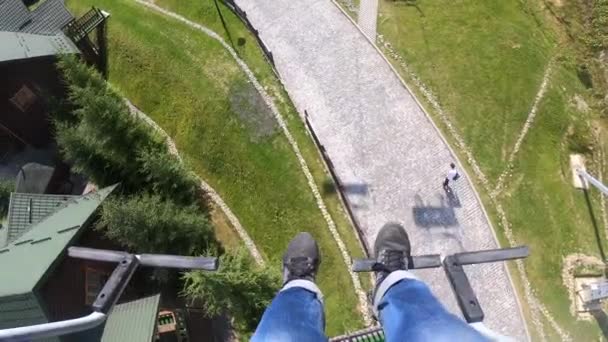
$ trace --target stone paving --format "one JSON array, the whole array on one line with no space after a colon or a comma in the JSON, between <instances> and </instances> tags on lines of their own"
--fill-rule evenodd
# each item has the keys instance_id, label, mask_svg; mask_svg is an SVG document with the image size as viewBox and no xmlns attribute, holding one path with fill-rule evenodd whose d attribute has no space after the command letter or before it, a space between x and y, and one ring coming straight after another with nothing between
<instances>
[{"instance_id":1,"label":"stone paving","mask_svg":"<svg viewBox=\"0 0 608 342\"><path fill-rule=\"evenodd\" d=\"M360 0L360 4L358 14L358 24L362 31L375 43L376 35L377 24L378 10L378 0Z\"/></svg>"},{"instance_id":2,"label":"stone paving","mask_svg":"<svg viewBox=\"0 0 608 342\"><path fill-rule=\"evenodd\" d=\"M458 162L436 128L384 59L354 25L328 0L236 0L273 54L280 77L300 114L306 111L339 176L347 191L346 196L364 230L366 242L371 246L380 227L388 221L397 221L405 226L412 242L413 254L452 253L460 251L498 248L495 236L473 188L466 174L454 184L454 197L447 196L441 185L451 161ZM486 315L485 324L497 332L522 340L528 339L520 308L507 272L501 263L465 267ZM460 314L448 281L442 269L415 271L453 313Z\"/></svg>"}]
</instances>

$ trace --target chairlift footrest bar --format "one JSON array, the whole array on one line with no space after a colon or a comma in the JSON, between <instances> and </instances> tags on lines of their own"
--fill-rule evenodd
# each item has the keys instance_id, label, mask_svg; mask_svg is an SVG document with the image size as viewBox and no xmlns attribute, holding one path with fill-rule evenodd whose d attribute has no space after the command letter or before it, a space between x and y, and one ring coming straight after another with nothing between
<instances>
[{"instance_id":1,"label":"chairlift footrest bar","mask_svg":"<svg viewBox=\"0 0 608 342\"><path fill-rule=\"evenodd\" d=\"M123 292L126 286L139 265L139 260L133 255L127 255L123 260L119 262L110 277L101 290L92 306L94 311L100 312L106 314L108 313Z\"/></svg>"},{"instance_id":2,"label":"chairlift footrest bar","mask_svg":"<svg viewBox=\"0 0 608 342\"><path fill-rule=\"evenodd\" d=\"M188 269L196 269L210 271L214 271L218 269L218 258L212 257L197 257L159 254L142 254L135 257L139 259L139 265L143 266L169 268ZM129 254L125 252L81 247L68 247L68 256L83 259L110 262L120 262Z\"/></svg>"},{"instance_id":3,"label":"chairlift footrest bar","mask_svg":"<svg viewBox=\"0 0 608 342\"><path fill-rule=\"evenodd\" d=\"M436 268L442 266L441 257L439 254L432 254L430 255L414 256L408 258L408 269L417 269Z\"/></svg>"},{"instance_id":4,"label":"chairlift footrest bar","mask_svg":"<svg viewBox=\"0 0 608 342\"><path fill-rule=\"evenodd\" d=\"M109 262L119 262L125 258L129 253L118 251L106 250L98 249L83 247L68 247L68 256L75 258L90 260Z\"/></svg>"},{"instance_id":5,"label":"chairlift footrest bar","mask_svg":"<svg viewBox=\"0 0 608 342\"><path fill-rule=\"evenodd\" d=\"M469 323L481 322L484 318L484 313L473 290L462 266L457 263L455 256L449 256L444 261L444 268L454 292L459 306L464 316L465 320Z\"/></svg>"},{"instance_id":6,"label":"chairlift footrest bar","mask_svg":"<svg viewBox=\"0 0 608 342\"><path fill-rule=\"evenodd\" d=\"M413 256L407 257L407 264L408 269L415 269L436 268L442 266L440 254L432 254L434 255ZM375 259L354 259L352 268L353 272L368 272L375 271L381 266L379 262Z\"/></svg>"},{"instance_id":7,"label":"chairlift footrest bar","mask_svg":"<svg viewBox=\"0 0 608 342\"><path fill-rule=\"evenodd\" d=\"M210 271L214 271L218 269L218 258L212 257L200 257L178 256L171 255L149 254L143 254L139 256L140 264L143 266L170 268L187 269L194 269Z\"/></svg>"},{"instance_id":8,"label":"chairlift footrest bar","mask_svg":"<svg viewBox=\"0 0 608 342\"><path fill-rule=\"evenodd\" d=\"M355 272L370 272L374 270L374 268L378 263L376 259L354 259L353 262L352 267L352 271Z\"/></svg>"},{"instance_id":9,"label":"chairlift footrest bar","mask_svg":"<svg viewBox=\"0 0 608 342\"><path fill-rule=\"evenodd\" d=\"M529 250L527 246L518 246L520 247L498 249L470 252L458 253L453 255L455 263L459 265L465 265L487 263L510 260L524 258L529 255Z\"/></svg>"}]
</instances>

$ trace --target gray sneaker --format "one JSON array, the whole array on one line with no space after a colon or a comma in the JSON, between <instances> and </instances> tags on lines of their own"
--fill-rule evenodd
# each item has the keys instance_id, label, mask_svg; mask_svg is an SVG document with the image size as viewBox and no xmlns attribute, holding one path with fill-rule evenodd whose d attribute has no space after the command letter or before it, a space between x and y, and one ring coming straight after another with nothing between
<instances>
[{"instance_id":1,"label":"gray sneaker","mask_svg":"<svg viewBox=\"0 0 608 342\"><path fill-rule=\"evenodd\" d=\"M392 272L398 270L408 270L408 262L411 256L410 252L411 250L408 236L403 226L397 223L387 223L382 227L377 236L374 247L374 253L377 260L381 265L376 271L376 290L382 281Z\"/></svg>"},{"instance_id":2,"label":"gray sneaker","mask_svg":"<svg viewBox=\"0 0 608 342\"><path fill-rule=\"evenodd\" d=\"M307 232L303 232L298 234L291 240L283 257L283 283L285 284L291 280L300 279L310 280L314 282L316 274L318 270L321 261L318 246L311 234Z\"/></svg>"}]
</instances>

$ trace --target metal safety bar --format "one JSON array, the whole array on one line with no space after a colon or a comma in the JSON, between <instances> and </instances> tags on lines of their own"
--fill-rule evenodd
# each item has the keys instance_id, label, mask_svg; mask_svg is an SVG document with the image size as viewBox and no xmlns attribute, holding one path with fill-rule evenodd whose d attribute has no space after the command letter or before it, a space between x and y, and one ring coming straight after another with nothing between
<instances>
[{"instance_id":1,"label":"metal safety bar","mask_svg":"<svg viewBox=\"0 0 608 342\"><path fill-rule=\"evenodd\" d=\"M592 176L584 170L580 168L576 170L579 176L580 177L585 181L587 181L593 185L600 191L604 194L608 196L608 187L598 180Z\"/></svg>"},{"instance_id":2,"label":"metal safety bar","mask_svg":"<svg viewBox=\"0 0 608 342\"><path fill-rule=\"evenodd\" d=\"M68 256L82 259L100 261L113 262L118 264L96 298L92 306L93 312L89 315L74 319L8 329L0 330L0 341L29 341L33 339L49 338L78 332L96 327L105 321L108 313L121 296L132 276L139 266L187 269L195 269L213 271L218 269L218 259L211 257L192 257L169 255L145 254L137 255L124 252L80 247L68 247Z\"/></svg>"},{"instance_id":3,"label":"metal safety bar","mask_svg":"<svg viewBox=\"0 0 608 342\"><path fill-rule=\"evenodd\" d=\"M211 271L217 270L218 266L218 259L214 257L195 257L157 254L139 254L141 255L133 255L138 259L141 266L186 269L195 269ZM79 247L68 247L68 254L70 257L100 261L117 262L121 261L129 253L118 251L102 250L98 249Z\"/></svg>"},{"instance_id":4,"label":"metal safety bar","mask_svg":"<svg viewBox=\"0 0 608 342\"><path fill-rule=\"evenodd\" d=\"M405 257L405 262L409 269L416 269L433 268L440 267L442 264L441 257L438 253L434 255L413 256ZM378 262L378 260L369 258L371 259L357 259L353 260L352 270L355 272L363 272L378 271L382 269L382 264Z\"/></svg>"},{"instance_id":5,"label":"metal safety bar","mask_svg":"<svg viewBox=\"0 0 608 342\"><path fill-rule=\"evenodd\" d=\"M459 265L465 265L496 262L524 258L529 255L529 248L526 246L518 246L518 247L499 249L469 252L459 253L453 255L454 261Z\"/></svg>"},{"instance_id":6,"label":"metal safety bar","mask_svg":"<svg viewBox=\"0 0 608 342\"><path fill-rule=\"evenodd\" d=\"M465 272L463 266L484 263L488 263L518 259L527 257L529 254L529 250L527 246L519 246L519 247L479 251L458 253L447 256L442 260L440 255L406 256L404 259L408 269L417 269L443 267L449 280L458 302L460 308L467 323L483 322L484 313L472 288ZM352 267L353 272L362 272L379 271L384 269L384 265L376 259L354 259Z\"/></svg>"}]
</instances>

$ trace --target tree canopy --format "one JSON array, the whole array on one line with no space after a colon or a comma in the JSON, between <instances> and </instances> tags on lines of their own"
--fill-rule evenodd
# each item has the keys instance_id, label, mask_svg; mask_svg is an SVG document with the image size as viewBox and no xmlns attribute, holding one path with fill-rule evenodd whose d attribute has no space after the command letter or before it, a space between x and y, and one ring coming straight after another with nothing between
<instances>
[{"instance_id":1,"label":"tree canopy","mask_svg":"<svg viewBox=\"0 0 608 342\"><path fill-rule=\"evenodd\" d=\"M218 246L211 224L194 206L180 206L170 201L164 200L158 195L143 194L130 197L116 197L106 200L103 205L100 217L97 223L97 229L102 230L107 237L118 242L136 253L152 253L186 255L200 255L207 251L213 250L214 254L219 253Z\"/></svg>"},{"instance_id":2,"label":"tree canopy","mask_svg":"<svg viewBox=\"0 0 608 342\"><path fill-rule=\"evenodd\" d=\"M185 273L183 277L184 281L183 295L190 300L199 300L204 304L206 312L211 316L215 316L227 313L234 318L234 327L241 332L253 331L259 322L265 309L270 303L281 285L280 271L272 266L259 267L254 264L245 249L241 249L223 255L220 259L220 269L216 272L208 272L196 271Z\"/></svg>"},{"instance_id":3,"label":"tree canopy","mask_svg":"<svg viewBox=\"0 0 608 342\"><path fill-rule=\"evenodd\" d=\"M183 165L176 156L171 155L167 149L163 138L141 120L131 113L123 98L111 88L95 70L78 61L75 57L63 57L58 64L67 84L72 111L72 116L57 116L55 123L57 142L65 158L72 163L75 170L84 174L100 186L105 186L120 182L124 192L135 193L143 189L182 204L191 204L197 202L198 186L196 179Z\"/></svg>"}]
</instances>

